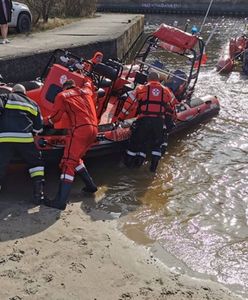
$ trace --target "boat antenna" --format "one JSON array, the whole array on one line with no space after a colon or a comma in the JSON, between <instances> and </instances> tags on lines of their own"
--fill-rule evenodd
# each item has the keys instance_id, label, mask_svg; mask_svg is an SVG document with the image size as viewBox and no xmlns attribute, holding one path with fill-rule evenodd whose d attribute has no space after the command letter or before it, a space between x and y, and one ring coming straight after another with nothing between
<instances>
[{"instance_id":1,"label":"boat antenna","mask_svg":"<svg viewBox=\"0 0 248 300\"><path fill-rule=\"evenodd\" d=\"M206 48L206 47L212 38L215 33L215 31L216 31L218 27L218 23L216 23L215 26L209 36L205 43L204 47Z\"/></svg>"},{"instance_id":2,"label":"boat antenna","mask_svg":"<svg viewBox=\"0 0 248 300\"><path fill-rule=\"evenodd\" d=\"M200 28L199 33L200 34L205 23L207 18L213 2L213 0L211 0L208 7L207 11L205 15L202 23Z\"/></svg>"}]
</instances>

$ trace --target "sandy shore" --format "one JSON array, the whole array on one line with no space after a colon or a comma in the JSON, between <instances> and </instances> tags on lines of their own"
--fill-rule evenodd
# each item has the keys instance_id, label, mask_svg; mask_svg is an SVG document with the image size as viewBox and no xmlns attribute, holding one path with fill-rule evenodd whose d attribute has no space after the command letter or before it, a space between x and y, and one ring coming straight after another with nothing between
<instances>
[{"instance_id":1,"label":"sandy shore","mask_svg":"<svg viewBox=\"0 0 248 300\"><path fill-rule=\"evenodd\" d=\"M0 221L1 225L0 262L0 300L39 299L66 300L70 299L95 300L159 299L190 299L229 300L240 299L221 286L209 281L193 280L186 276L173 273L166 267L144 247L135 244L124 236L117 228L117 220L93 221L79 202L74 203L69 205L66 211L61 213L57 210L44 207L34 207L29 203L22 200L18 201L9 200L5 193L5 198L0 196Z\"/></svg>"}]
</instances>

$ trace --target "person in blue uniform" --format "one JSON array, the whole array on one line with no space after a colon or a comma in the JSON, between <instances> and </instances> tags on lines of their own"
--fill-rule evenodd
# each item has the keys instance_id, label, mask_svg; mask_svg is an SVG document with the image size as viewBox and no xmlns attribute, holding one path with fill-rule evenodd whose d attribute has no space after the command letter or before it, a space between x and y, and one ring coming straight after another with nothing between
<instances>
[{"instance_id":1,"label":"person in blue uniform","mask_svg":"<svg viewBox=\"0 0 248 300\"><path fill-rule=\"evenodd\" d=\"M44 165L40 153L36 147L34 141L34 135L42 131L43 129L43 124L42 119L38 105L26 96L26 90L24 86L20 84L16 84L13 88L11 94L1 94L0 97L0 189L1 191L6 168L12 159L16 154L27 163L29 172L33 185L33 202L36 204L41 204L44 199Z\"/></svg>"}]
</instances>

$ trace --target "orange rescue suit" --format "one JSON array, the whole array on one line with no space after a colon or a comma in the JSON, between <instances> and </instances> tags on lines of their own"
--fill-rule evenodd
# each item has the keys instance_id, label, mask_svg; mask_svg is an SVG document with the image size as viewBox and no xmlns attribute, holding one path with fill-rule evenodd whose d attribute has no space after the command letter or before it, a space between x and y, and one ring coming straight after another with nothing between
<instances>
[{"instance_id":1,"label":"orange rescue suit","mask_svg":"<svg viewBox=\"0 0 248 300\"><path fill-rule=\"evenodd\" d=\"M84 166L82 158L95 140L98 131L97 128L97 120L96 111L92 89L88 85L81 88L77 87L62 91L56 97L53 109L52 114L44 120L45 124L54 123L58 122L62 117L64 113L66 113L70 123L69 133L66 138L66 143L63 156L60 165L62 172L61 179L67 181L72 182L74 179L75 171L80 171Z\"/></svg>"},{"instance_id":2,"label":"orange rescue suit","mask_svg":"<svg viewBox=\"0 0 248 300\"><path fill-rule=\"evenodd\" d=\"M168 88L163 86L159 81L150 81L145 85L138 86L134 92L129 94L129 108L135 101L138 103L137 108L137 119L131 135L128 148L126 151L125 163L128 167L141 166L146 158L148 149L151 149L151 163L150 170L154 173L162 154L162 148L164 140L164 132L165 120L168 115L172 115L174 112L174 104L175 98ZM119 116L120 119L125 119L129 111L128 104L125 104Z\"/></svg>"},{"instance_id":3,"label":"orange rescue suit","mask_svg":"<svg viewBox=\"0 0 248 300\"><path fill-rule=\"evenodd\" d=\"M138 119L146 116L155 117L160 117L164 118L165 114L173 114L175 105L178 103L174 95L167 87L163 86L160 82L156 81L149 81L148 84L139 86L133 91L129 93L129 97L125 102L123 107L117 118L120 120L126 119L128 114L136 110L138 114Z\"/></svg>"}]
</instances>

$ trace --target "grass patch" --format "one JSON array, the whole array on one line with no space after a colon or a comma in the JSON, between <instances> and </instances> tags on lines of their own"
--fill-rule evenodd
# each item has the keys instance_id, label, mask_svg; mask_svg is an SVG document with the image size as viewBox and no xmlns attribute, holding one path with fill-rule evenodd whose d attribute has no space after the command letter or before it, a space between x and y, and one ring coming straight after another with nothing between
<instances>
[{"instance_id":1,"label":"grass patch","mask_svg":"<svg viewBox=\"0 0 248 300\"><path fill-rule=\"evenodd\" d=\"M45 23L42 21L40 21L32 27L32 32L37 32L49 30L59 27L67 25L80 20L83 18L59 18L55 17L48 20L49 21Z\"/></svg>"}]
</instances>

